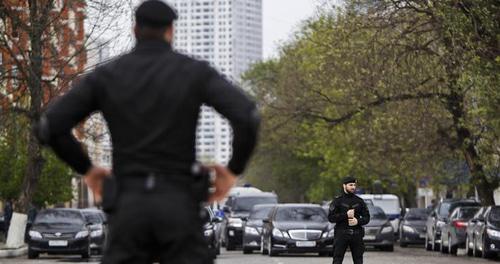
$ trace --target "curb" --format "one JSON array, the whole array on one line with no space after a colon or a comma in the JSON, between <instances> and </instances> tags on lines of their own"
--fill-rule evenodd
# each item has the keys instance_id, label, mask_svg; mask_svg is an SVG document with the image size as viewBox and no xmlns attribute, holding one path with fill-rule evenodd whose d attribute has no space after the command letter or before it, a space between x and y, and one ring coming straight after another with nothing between
<instances>
[{"instance_id":1,"label":"curb","mask_svg":"<svg viewBox=\"0 0 500 264\"><path fill-rule=\"evenodd\" d=\"M21 256L26 255L28 251L28 247L26 246L22 246L22 247L15 249L0 249L0 258L12 258Z\"/></svg>"}]
</instances>

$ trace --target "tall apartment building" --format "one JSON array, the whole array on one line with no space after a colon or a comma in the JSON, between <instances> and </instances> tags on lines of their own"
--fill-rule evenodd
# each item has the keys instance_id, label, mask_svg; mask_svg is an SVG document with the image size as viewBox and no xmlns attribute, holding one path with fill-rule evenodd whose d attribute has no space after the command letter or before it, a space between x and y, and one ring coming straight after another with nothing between
<instances>
[{"instance_id":1,"label":"tall apartment building","mask_svg":"<svg viewBox=\"0 0 500 264\"><path fill-rule=\"evenodd\" d=\"M178 12L179 18L175 26L175 33L174 48L178 51L208 62L222 74L232 81L237 83L241 81L241 76L252 64L261 60L263 55L262 38L262 0L167 0ZM215 161L225 164L229 161L232 151L232 135L230 127L227 121L211 108L204 106L201 111L197 131L196 151L198 159L204 161Z\"/></svg>"}]
</instances>

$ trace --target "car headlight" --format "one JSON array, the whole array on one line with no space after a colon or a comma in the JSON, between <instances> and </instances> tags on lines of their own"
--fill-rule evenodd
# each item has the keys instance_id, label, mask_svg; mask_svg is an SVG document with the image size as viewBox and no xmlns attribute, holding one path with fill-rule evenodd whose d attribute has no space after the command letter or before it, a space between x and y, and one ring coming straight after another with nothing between
<instances>
[{"instance_id":1,"label":"car headlight","mask_svg":"<svg viewBox=\"0 0 500 264\"><path fill-rule=\"evenodd\" d=\"M392 226L386 226L382 228L381 233L392 233L393 231L393 230Z\"/></svg>"},{"instance_id":2,"label":"car headlight","mask_svg":"<svg viewBox=\"0 0 500 264\"><path fill-rule=\"evenodd\" d=\"M205 230L204 233L205 236L208 237L212 235L213 234L213 230L209 229L210 230Z\"/></svg>"},{"instance_id":3,"label":"car headlight","mask_svg":"<svg viewBox=\"0 0 500 264\"><path fill-rule=\"evenodd\" d=\"M492 237L500 238L500 231L489 229L487 229L487 234Z\"/></svg>"},{"instance_id":4,"label":"car headlight","mask_svg":"<svg viewBox=\"0 0 500 264\"><path fill-rule=\"evenodd\" d=\"M75 237L76 239L80 238L84 238L89 236L89 232L85 230L86 231L81 231L77 233Z\"/></svg>"},{"instance_id":5,"label":"car headlight","mask_svg":"<svg viewBox=\"0 0 500 264\"><path fill-rule=\"evenodd\" d=\"M234 227L242 227L242 223L243 223L242 219L238 218L229 218L228 221L228 225Z\"/></svg>"},{"instance_id":6,"label":"car headlight","mask_svg":"<svg viewBox=\"0 0 500 264\"><path fill-rule=\"evenodd\" d=\"M410 233L417 233L417 232L413 227L404 225L402 227L403 232Z\"/></svg>"},{"instance_id":7,"label":"car headlight","mask_svg":"<svg viewBox=\"0 0 500 264\"><path fill-rule=\"evenodd\" d=\"M283 237L290 238L287 232L285 231L281 231L279 230L280 229L274 228L272 232L273 237Z\"/></svg>"},{"instance_id":8,"label":"car headlight","mask_svg":"<svg viewBox=\"0 0 500 264\"><path fill-rule=\"evenodd\" d=\"M42 237L41 233L36 231L29 231L29 236L32 238L37 238L41 239Z\"/></svg>"},{"instance_id":9,"label":"car headlight","mask_svg":"<svg viewBox=\"0 0 500 264\"><path fill-rule=\"evenodd\" d=\"M90 233L90 236L93 237L99 237L103 235L103 230L101 229L97 230L95 230Z\"/></svg>"},{"instance_id":10,"label":"car headlight","mask_svg":"<svg viewBox=\"0 0 500 264\"><path fill-rule=\"evenodd\" d=\"M323 233L322 238L329 238L334 237L334 229L331 230L327 231L326 231Z\"/></svg>"},{"instance_id":11,"label":"car headlight","mask_svg":"<svg viewBox=\"0 0 500 264\"><path fill-rule=\"evenodd\" d=\"M246 226L245 229L245 233L253 235L259 235L259 233L257 229L253 227L250 227Z\"/></svg>"}]
</instances>

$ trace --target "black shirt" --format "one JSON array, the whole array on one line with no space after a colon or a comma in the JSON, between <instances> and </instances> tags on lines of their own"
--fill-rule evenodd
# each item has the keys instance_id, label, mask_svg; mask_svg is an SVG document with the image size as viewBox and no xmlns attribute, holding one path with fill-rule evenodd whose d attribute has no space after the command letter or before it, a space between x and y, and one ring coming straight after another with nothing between
<instances>
[{"instance_id":1,"label":"black shirt","mask_svg":"<svg viewBox=\"0 0 500 264\"><path fill-rule=\"evenodd\" d=\"M344 192L341 196L337 197L330 205L328 217L329 221L336 224L335 227L336 230L351 229L360 229L370 221L370 216L369 211L363 199L354 194ZM358 222L357 226L348 226L348 220L347 211L354 208L354 215Z\"/></svg>"},{"instance_id":2,"label":"black shirt","mask_svg":"<svg viewBox=\"0 0 500 264\"><path fill-rule=\"evenodd\" d=\"M84 76L70 91L55 102L46 112L41 127L40 138L51 146L59 157L65 161L79 173L83 174L92 166L88 156L71 134L71 129L94 111L101 111L109 127L113 146L113 171L115 175L143 172L155 172L166 173L174 171L189 171L195 160L195 148L196 128L201 105L205 104L214 108L228 119L233 129L233 155L227 167L235 174L242 174L256 143L257 132L260 120L255 104L242 90L236 87L219 74L205 62L199 61L173 51L166 41L141 41L134 50ZM44 130L43 122L47 123Z\"/></svg>"}]
</instances>

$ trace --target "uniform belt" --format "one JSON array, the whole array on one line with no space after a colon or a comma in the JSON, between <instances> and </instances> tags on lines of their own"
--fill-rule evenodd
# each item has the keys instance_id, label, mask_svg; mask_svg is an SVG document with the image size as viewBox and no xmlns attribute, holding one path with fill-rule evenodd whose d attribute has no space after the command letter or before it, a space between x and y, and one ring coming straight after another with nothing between
<instances>
[{"instance_id":1,"label":"uniform belt","mask_svg":"<svg viewBox=\"0 0 500 264\"><path fill-rule=\"evenodd\" d=\"M340 233L345 234L351 235L360 234L362 233L362 230L358 229L342 229L344 230L339 230Z\"/></svg>"}]
</instances>

